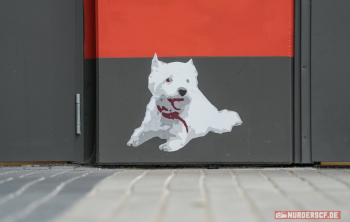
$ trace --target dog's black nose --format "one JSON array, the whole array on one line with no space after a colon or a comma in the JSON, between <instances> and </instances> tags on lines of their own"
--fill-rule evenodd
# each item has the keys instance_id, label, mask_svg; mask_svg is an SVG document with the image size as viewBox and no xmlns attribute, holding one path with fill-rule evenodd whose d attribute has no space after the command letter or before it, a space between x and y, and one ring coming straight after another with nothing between
<instances>
[{"instance_id":1,"label":"dog's black nose","mask_svg":"<svg viewBox=\"0 0 350 222\"><path fill-rule=\"evenodd\" d=\"M185 96L187 92L187 90L179 89L181 90L178 90L180 95L183 96Z\"/></svg>"}]
</instances>

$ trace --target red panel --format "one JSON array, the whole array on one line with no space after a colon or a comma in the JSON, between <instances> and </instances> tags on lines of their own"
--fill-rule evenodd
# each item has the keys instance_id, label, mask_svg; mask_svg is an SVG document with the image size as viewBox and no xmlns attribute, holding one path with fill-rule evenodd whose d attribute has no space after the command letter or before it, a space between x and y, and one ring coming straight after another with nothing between
<instances>
[{"instance_id":1,"label":"red panel","mask_svg":"<svg viewBox=\"0 0 350 222\"><path fill-rule=\"evenodd\" d=\"M92 59L96 58L96 39L95 18L95 0L84 0L84 16L85 22L84 20L85 25L84 29L85 29L84 50L84 58L87 59Z\"/></svg>"},{"instance_id":2,"label":"red panel","mask_svg":"<svg viewBox=\"0 0 350 222\"><path fill-rule=\"evenodd\" d=\"M96 0L98 9L98 52L97 57L152 57L156 51L160 57L194 56L293 56L294 0L178 0L174 1L166 0Z\"/></svg>"}]
</instances>

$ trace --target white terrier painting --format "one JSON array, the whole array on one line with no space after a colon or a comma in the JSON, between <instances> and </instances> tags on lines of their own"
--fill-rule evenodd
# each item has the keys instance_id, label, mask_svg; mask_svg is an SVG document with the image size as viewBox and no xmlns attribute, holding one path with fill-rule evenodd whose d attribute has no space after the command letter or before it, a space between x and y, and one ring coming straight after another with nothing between
<instances>
[{"instance_id":1,"label":"white terrier painting","mask_svg":"<svg viewBox=\"0 0 350 222\"><path fill-rule=\"evenodd\" d=\"M198 73L191 58L187 63L178 62L166 63L159 61L155 53L151 66L151 71L148 81L148 87L152 95L146 109L146 113L143 121L140 127L135 130L127 144L129 146L137 147L154 137L168 140L159 146L159 150L169 152L176 151L182 148L192 139L205 136L209 132L220 133L231 132L233 126L238 126L242 124L240 117L237 112L231 111L225 109L220 111L213 105L208 100L199 89L197 78Z\"/></svg>"}]
</instances>

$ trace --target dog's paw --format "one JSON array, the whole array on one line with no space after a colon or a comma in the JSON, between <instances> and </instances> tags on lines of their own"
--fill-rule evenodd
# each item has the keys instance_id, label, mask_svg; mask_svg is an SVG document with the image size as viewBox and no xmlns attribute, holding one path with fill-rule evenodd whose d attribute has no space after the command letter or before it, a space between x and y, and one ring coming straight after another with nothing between
<instances>
[{"instance_id":1,"label":"dog's paw","mask_svg":"<svg viewBox=\"0 0 350 222\"><path fill-rule=\"evenodd\" d=\"M159 147L160 150L163 151L167 152L171 152L174 150L170 149L172 148L168 146L168 143L163 143L165 144L161 144Z\"/></svg>"},{"instance_id":2,"label":"dog's paw","mask_svg":"<svg viewBox=\"0 0 350 222\"><path fill-rule=\"evenodd\" d=\"M176 151L183 147L184 145L183 146L180 140L176 140L174 141L168 142L163 144L159 146L159 148L161 151L170 152Z\"/></svg>"},{"instance_id":3,"label":"dog's paw","mask_svg":"<svg viewBox=\"0 0 350 222\"><path fill-rule=\"evenodd\" d=\"M127 143L128 146L137 147L139 145L139 141L138 138L134 138L132 137Z\"/></svg>"}]
</instances>

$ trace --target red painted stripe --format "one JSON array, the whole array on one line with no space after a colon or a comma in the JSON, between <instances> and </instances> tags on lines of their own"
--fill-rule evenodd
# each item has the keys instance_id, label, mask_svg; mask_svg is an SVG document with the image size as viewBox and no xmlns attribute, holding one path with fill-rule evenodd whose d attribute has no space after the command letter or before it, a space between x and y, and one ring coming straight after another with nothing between
<instances>
[{"instance_id":1,"label":"red painted stripe","mask_svg":"<svg viewBox=\"0 0 350 222\"><path fill-rule=\"evenodd\" d=\"M85 25L84 27L85 31L84 42L84 58L87 59L95 59L96 57L96 39L95 18L95 0L84 0L84 20Z\"/></svg>"},{"instance_id":2,"label":"red painted stripe","mask_svg":"<svg viewBox=\"0 0 350 222\"><path fill-rule=\"evenodd\" d=\"M293 57L294 0L179 0L175 1L159 0L96 0L97 5L98 47L97 57L152 57L156 51L160 57L185 56L284 56Z\"/></svg>"}]
</instances>

